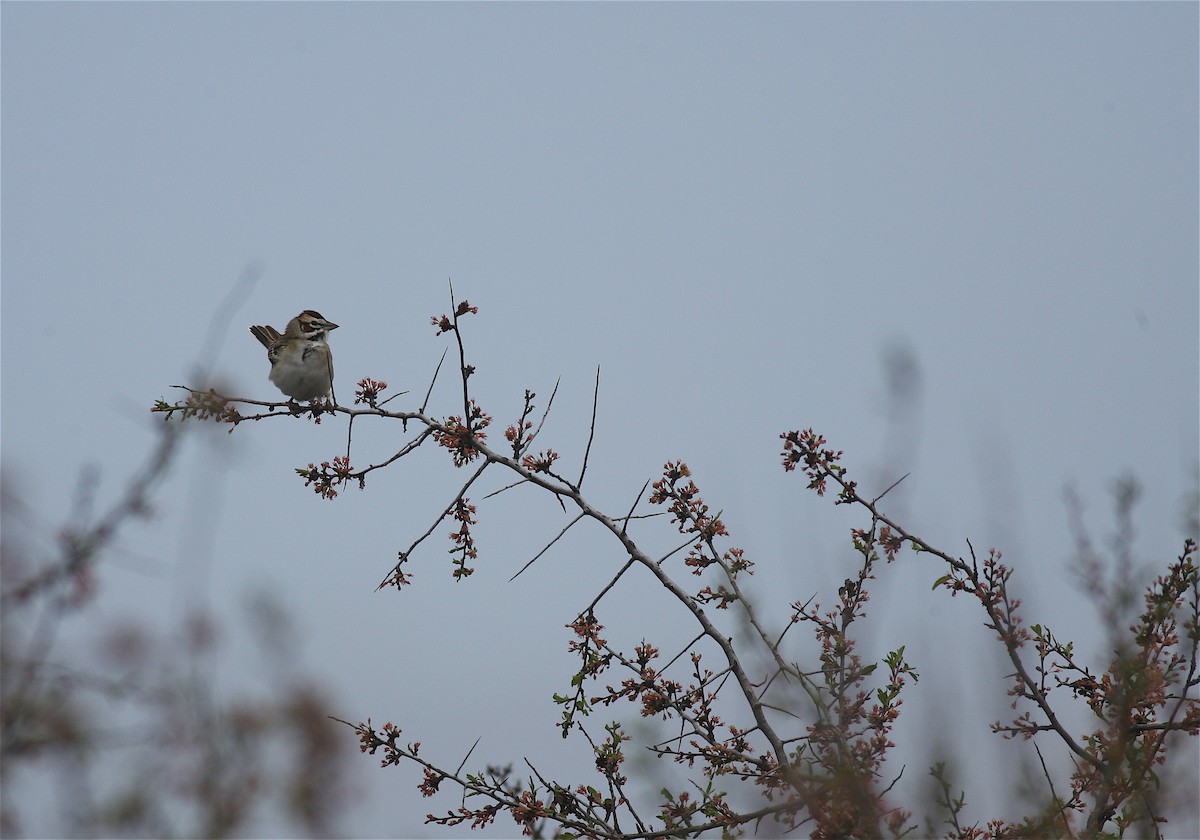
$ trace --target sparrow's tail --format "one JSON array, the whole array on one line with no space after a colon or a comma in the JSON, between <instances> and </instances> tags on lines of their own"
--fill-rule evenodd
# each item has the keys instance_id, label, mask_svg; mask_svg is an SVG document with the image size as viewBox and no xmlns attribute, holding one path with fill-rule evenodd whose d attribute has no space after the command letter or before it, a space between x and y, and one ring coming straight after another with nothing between
<instances>
[{"instance_id":1,"label":"sparrow's tail","mask_svg":"<svg viewBox=\"0 0 1200 840\"><path fill-rule=\"evenodd\" d=\"M281 334L272 326L253 325L249 327L251 332L266 348L270 349L279 338Z\"/></svg>"}]
</instances>

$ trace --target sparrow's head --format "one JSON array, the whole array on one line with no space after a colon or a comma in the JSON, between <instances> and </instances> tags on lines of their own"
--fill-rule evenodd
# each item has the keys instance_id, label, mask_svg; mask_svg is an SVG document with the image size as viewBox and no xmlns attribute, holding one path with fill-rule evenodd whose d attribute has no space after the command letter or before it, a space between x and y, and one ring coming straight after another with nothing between
<instances>
[{"instance_id":1,"label":"sparrow's head","mask_svg":"<svg viewBox=\"0 0 1200 840\"><path fill-rule=\"evenodd\" d=\"M338 325L326 319L314 310L304 310L292 321L298 333L306 337L313 337L319 333L324 333L336 329Z\"/></svg>"}]
</instances>

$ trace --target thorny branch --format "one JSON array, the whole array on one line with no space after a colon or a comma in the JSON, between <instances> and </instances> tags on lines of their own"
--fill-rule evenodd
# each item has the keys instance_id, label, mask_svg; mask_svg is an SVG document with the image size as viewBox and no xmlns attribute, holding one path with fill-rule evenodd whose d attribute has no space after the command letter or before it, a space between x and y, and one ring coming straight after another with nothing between
<instances>
[{"instance_id":1,"label":"thorny branch","mask_svg":"<svg viewBox=\"0 0 1200 840\"><path fill-rule=\"evenodd\" d=\"M1052 733L1079 761L1069 798L1062 799L1044 770L1055 808L1049 818L1016 824L992 821L986 831L959 822L966 799L953 796L948 779L934 768L954 838L1023 836L1043 830L1075 836L1071 820L1089 794L1093 803L1083 834L1099 834L1112 819L1123 825L1141 817L1124 806L1143 796L1152 766L1162 763L1167 733L1200 731L1197 654L1200 607L1193 542L1148 593L1140 626L1140 667L1158 675L1160 689L1135 691L1110 673L1108 686L1073 661L1071 649L1037 624L1026 629L1009 589L1012 573L994 549L981 562L971 546L969 561L933 547L882 512L878 505L902 478L872 499L861 496L836 453L813 431L784 433L784 468L802 470L819 496L835 486L838 503L860 507L870 515L870 526L851 535L862 562L838 590L837 605L825 610L814 599L793 603L791 622L772 634L739 581L754 565L739 548L725 547L729 534L719 512L711 511L683 462L667 462L660 479L647 479L625 516L609 517L581 492L596 431L599 377L597 372L587 444L576 482L556 472L557 451L532 452L558 390L557 383L534 429L535 392L526 390L520 417L505 431L509 454L488 444L490 417L473 399L460 319L478 311L466 301L456 302L451 288L451 314L430 319L439 333L456 333L463 414L442 419L428 412L436 374L419 410L389 411L378 398L387 383L360 380L354 407L256 401L189 389L183 403L157 402L155 412L229 423L280 417L373 417L417 423L419 433L388 458L359 470L351 467L349 430L345 455L296 471L322 496L333 499L342 487L407 456L431 438L448 451L456 467L475 466L453 500L406 550L378 588L410 584L404 565L444 521L458 523L451 536L456 578L469 576L477 550L471 530L477 510L465 494L493 467L511 479L491 495L524 484L550 494L575 515L515 576L519 576L581 521L590 520L616 539L626 560L610 581L568 626L576 637L568 645L581 662L570 692L553 698L562 708L562 736L578 731L587 741L606 789L548 781L526 760L533 776L514 782L509 768L491 768L480 774L445 771L418 754L420 744L400 745L400 727L343 722L358 732L364 752L384 751L383 765L413 762L423 769L422 793L430 797L448 780L465 794L459 810L426 821L451 826L483 827L505 811L529 834L539 835L548 822L563 836L648 838L694 836L710 830L730 831L769 817L789 830L811 824L813 837L904 835L914 830L909 813L885 802L900 774L885 786L882 771L905 684L918 678L900 646L878 663L864 663L856 650L852 626L865 615L880 558L891 564L904 546L941 560L949 571L934 586L976 597L1014 667L1012 696L1030 701L1044 722L1026 716L992 729L1006 735ZM606 738L593 739L580 718L620 700L640 702L643 717L679 718L677 734L650 747L653 753L701 770L706 783L677 793L664 789L656 818L664 828L652 830L625 792L623 729L615 722L605 726ZM607 643L597 613L604 595L635 566L650 574L700 631L661 668L657 648L645 640L629 654ZM1056 707L1064 687L1085 698L1110 726L1082 741L1067 729ZM657 558L629 531L631 521L666 514L686 540ZM811 628L822 650L817 666L807 670L788 660L782 641L795 623ZM760 809L738 810L714 784L722 775L752 781L768 803ZM705 609L725 610L736 604L753 633L737 645ZM668 559L687 549L682 568L701 578L713 570L718 576L694 592L677 580ZM628 677L590 697L586 690L614 666ZM757 647L772 665L757 679L744 665ZM1039 648L1039 665L1031 670L1020 651L1031 641ZM725 720L717 704L750 718L746 727ZM798 687L812 708L806 716L788 686ZM636 513L649 488L649 503L663 512ZM667 677L684 660L692 665L687 676ZM784 733L770 712L802 730ZM714 671L703 662L714 649L721 664ZM725 699L725 686L737 686L737 704ZM1084 675L1072 681L1054 675L1075 671ZM246 404L268 410L243 415ZM622 829L622 813L634 824Z\"/></svg>"}]
</instances>

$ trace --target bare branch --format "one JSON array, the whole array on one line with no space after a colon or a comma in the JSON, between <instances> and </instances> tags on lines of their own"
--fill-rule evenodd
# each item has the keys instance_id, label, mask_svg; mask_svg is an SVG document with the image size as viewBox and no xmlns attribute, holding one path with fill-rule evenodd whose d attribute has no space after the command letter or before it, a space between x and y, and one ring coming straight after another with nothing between
<instances>
[{"instance_id":1,"label":"bare branch","mask_svg":"<svg viewBox=\"0 0 1200 840\"><path fill-rule=\"evenodd\" d=\"M348 474L350 478L359 479L371 472L385 467L415 450L433 433L433 429L426 427L411 441L386 460L377 464L373 464L359 471ZM354 415L350 420L353 421Z\"/></svg>"},{"instance_id":2,"label":"bare branch","mask_svg":"<svg viewBox=\"0 0 1200 840\"><path fill-rule=\"evenodd\" d=\"M443 353L436 367L420 410L423 414L426 411L430 397L438 376L448 352L449 348L445 348Z\"/></svg>"},{"instance_id":3,"label":"bare branch","mask_svg":"<svg viewBox=\"0 0 1200 840\"><path fill-rule=\"evenodd\" d=\"M622 518L623 524L621 531L622 536L626 535L628 522L633 517L633 513L646 491L650 484L652 479L648 478L641 489L634 502L631 506L626 516Z\"/></svg>"},{"instance_id":4,"label":"bare branch","mask_svg":"<svg viewBox=\"0 0 1200 840\"><path fill-rule=\"evenodd\" d=\"M692 537L685 541L685 542L674 548L658 558L655 563L660 566L668 559L683 550L691 546L696 542Z\"/></svg>"},{"instance_id":5,"label":"bare branch","mask_svg":"<svg viewBox=\"0 0 1200 840\"><path fill-rule=\"evenodd\" d=\"M443 511L425 533L412 543L407 550L399 552L400 560L385 576L375 591L382 589L408 558L415 549L419 545L432 534L436 529L452 512L465 495L468 490L490 464L489 460L485 460L463 486L453 500ZM427 429L426 433L432 431Z\"/></svg>"},{"instance_id":6,"label":"bare branch","mask_svg":"<svg viewBox=\"0 0 1200 840\"><path fill-rule=\"evenodd\" d=\"M537 427L526 440L526 449L528 449L541 431L551 408L561 381L561 376L556 382Z\"/></svg>"},{"instance_id":7,"label":"bare branch","mask_svg":"<svg viewBox=\"0 0 1200 840\"><path fill-rule=\"evenodd\" d=\"M482 499L489 499L495 496L497 496L506 491L525 484L529 482L523 478L504 486L485 495Z\"/></svg>"},{"instance_id":8,"label":"bare branch","mask_svg":"<svg viewBox=\"0 0 1200 840\"><path fill-rule=\"evenodd\" d=\"M555 544L558 540L562 538L569 529L584 518L584 514L580 513L569 523L540 551L517 572L510 578L509 582L513 581Z\"/></svg>"},{"instance_id":9,"label":"bare branch","mask_svg":"<svg viewBox=\"0 0 1200 840\"><path fill-rule=\"evenodd\" d=\"M586 473L590 451L594 438L596 426L596 422L598 399L598 394L600 379L600 367L597 366L595 381L591 419L588 440L586 446L579 478L576 483L576 487L582 487L584 477Z\"/></svg>"},{"instance_id":10,"label":"bare branch","mask_svg":"<svg viewBox=\"0 0 1200 840\"><path fill-rule=\"evenodd\" d=\"M872 504L876 504L881 500L897 486L907 478L912 473L907 473L898 479L891 485L876 497L872 500Z\"/></svg>"},{"instance_id":11,"label":"bare branch","mask_svg":"<svg viewBox=\"0 0 1200 840\"><path fill-rule=\"evenodd\" d=\"M1052 799L1063 821L1065 833L1067 837L1074 837L1066 807L1062 800L1055 789L1054 783L1051 777L1041 750L1036 741L1032 739L1032 744L1037 754L1043 773L1051 793Z\"/></svg>"},{"instance_id":12,"label":"bare branch","mask_svg":"<svg viewBox=\"0 0 1200 840\"><path fill-rule=\"evenodd\" d=\"M483 736L478 736L472 746L468 751L456 769L455 774L461 773L463 768Z\"/></svg>"},{"instance_id":13,"label":"bare branch","mask_svg":"<svg viewBox=\"0 0 1200 840\"><path fill-rule=\"evenodd\" d=\"M578 613L582 616L592 613L607 592L611 590L625 573L635 562L635 558L630 558L622 567L612 579L600 592L593 600L589 606Z\"/></svg>"}]
</instances>

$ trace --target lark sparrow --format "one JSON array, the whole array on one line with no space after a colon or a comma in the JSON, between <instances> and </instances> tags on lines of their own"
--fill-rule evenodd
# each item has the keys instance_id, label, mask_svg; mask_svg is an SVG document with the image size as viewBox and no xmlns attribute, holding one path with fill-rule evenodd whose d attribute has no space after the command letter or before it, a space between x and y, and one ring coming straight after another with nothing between
<instances>
[{"instance_id":1,"label":"lark sparrow","mask_svg":"<svg viewBox=\"0 0 1200 840\"><path fill-rule=\"evenodd\" d=\"M333 368L332 354L327 341L328 332L339 327L313 310L305 310L289 321L282 335L274 327L256 325L249 328L252 333L266 348L271 367L269 378L283 393L295 400L308 401L332 395Z\"/></svg>"}]
</instances>

